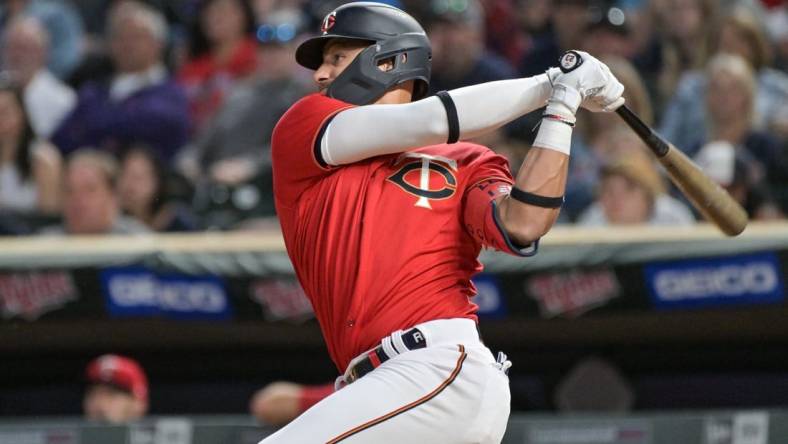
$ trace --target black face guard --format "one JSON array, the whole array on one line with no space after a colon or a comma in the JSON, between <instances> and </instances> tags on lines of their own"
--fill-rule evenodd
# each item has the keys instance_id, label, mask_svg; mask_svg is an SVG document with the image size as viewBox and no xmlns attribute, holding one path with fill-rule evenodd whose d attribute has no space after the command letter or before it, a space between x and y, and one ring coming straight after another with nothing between
<instances>
[{"instance_id":1,"label":"black face guard","mask_svg":"<svg viewBox=\"0 0 788 444\"><path fill-rule=\"evenodd\" d=\"M410 80L414 80L413 101L426 97L430 73L431 54L429 41L425 35L413 33L400 35L372 45L360 52L357 56L331 84L327 91L327 96L356 105L364 105L372 103L383 95L390 88ZM388 71L382 71L378 65L389 59L393 60L393 68Z\"/></svg>"}]
</instances>

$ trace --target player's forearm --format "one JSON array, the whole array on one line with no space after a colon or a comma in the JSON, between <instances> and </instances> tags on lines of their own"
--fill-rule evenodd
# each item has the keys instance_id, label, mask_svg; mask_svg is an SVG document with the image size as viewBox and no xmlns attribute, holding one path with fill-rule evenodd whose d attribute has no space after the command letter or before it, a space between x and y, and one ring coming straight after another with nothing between
<instances>
[{"instance_id":1,"label":"player's forearm","mask_svg":"<svg viewBox=\"0 0 788 444\"><path fill-rule=\"evenodd\" d=\"M567 176L572 133L575 120L574 114L579 104L577 96L556 87L553 91L541 122L533 147L528 153L517 175L512 193L498 204L499 217L511 238L515 239L520 245L526 245L540 238L551 228L558 216L563 199ZM573 100L568 106L565 99Z\"/></svg>"},{"instance_id":2,"label":"player's forearm","mask_svg":"<svg viewBox=\"0 0 788 444\"><path fill-rule=\"evenodd\" d=\"M350 163L374 156L406 151L410 148L447 142L450 130L446 107L436 96L415 102L398 105L371 105L349 109L339 113L329 125L321 141L321 152L325 161L335 165ZM544 74L528 78L497 81L457 89L449 92L457 112L457 120L460 139L470 139L492 131L511 121L544 105L551 94L552 88L548 76Z\"/></svg>"},{"instance_id":3,"label":"player's forearm","mask_svg":"<svg viewBox=\"0 0 788 444\"><path fill-rule=\"evenodd\" d=\"M553 149L546 149L535 146L528 153L516 177L515 186L519 189L538 196L557 197L564 195L568 170L569 156ZM549 231L559 215L559 208L549 208L527 204L516 200L510 196L506 196L498 202L499 218L510 237L522 245L526 245L538 239Z\"/></svg>"}]
</instances>

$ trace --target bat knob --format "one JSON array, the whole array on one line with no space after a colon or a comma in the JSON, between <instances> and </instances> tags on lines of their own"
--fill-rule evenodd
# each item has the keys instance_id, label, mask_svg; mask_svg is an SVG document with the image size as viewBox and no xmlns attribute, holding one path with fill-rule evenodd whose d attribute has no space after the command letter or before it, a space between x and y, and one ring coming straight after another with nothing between
<instances>
[{"instance_id":1,"label":"bat knob","mask_svg":"<svg viewBox=\"0 0 788 444\"><path fill-rule=\"evenodd\" d=\"M569 50L564 53L559 59L559 68L563 73L567 73L572 71L576 69L583 64L583 58L578 52L573 50Z\"/></svg>"}]
</instances>

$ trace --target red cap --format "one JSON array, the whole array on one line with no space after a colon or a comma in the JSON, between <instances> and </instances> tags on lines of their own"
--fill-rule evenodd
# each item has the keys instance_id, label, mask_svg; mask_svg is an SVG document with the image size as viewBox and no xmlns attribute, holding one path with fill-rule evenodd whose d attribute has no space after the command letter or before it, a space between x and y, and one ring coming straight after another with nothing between
<instances>
[{"instance_id":1,"label":"red cap","mask_svg":"<svg viewBox=\"0 0 788 444\"><path fill-rule=\"evenodd\" d=\"M125 357L117 355L107 354L99 357L92 361L87 367L86 372L86 376L89 383L98 384L107 384L128 392L138 399L146 401L148 397L148 384L146 376L142 368L135 360Z\"/></svg>"}]
</instances>

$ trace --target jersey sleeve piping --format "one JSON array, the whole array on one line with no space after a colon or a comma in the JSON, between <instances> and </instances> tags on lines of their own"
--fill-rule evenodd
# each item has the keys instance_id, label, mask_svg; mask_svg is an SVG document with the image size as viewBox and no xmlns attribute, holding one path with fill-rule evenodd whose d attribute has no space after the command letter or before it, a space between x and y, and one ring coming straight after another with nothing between
<instances>
[{"instance_id":1,"label":"jersey sleeve piping","mask_svg":"<svg viewBox=\"0 0 788 444\"><path fill-rule=\"evenodd\" d=\"M492 216L496 226L505 241L506 244L512 254L522 257L530 257L535 255L538 249L539 239L538 239L524 247L519 247L512 241L507 232L503 227L498 215L497 206L494 200L490 202L491 204Z\"/></svg>"}]
</instances>

